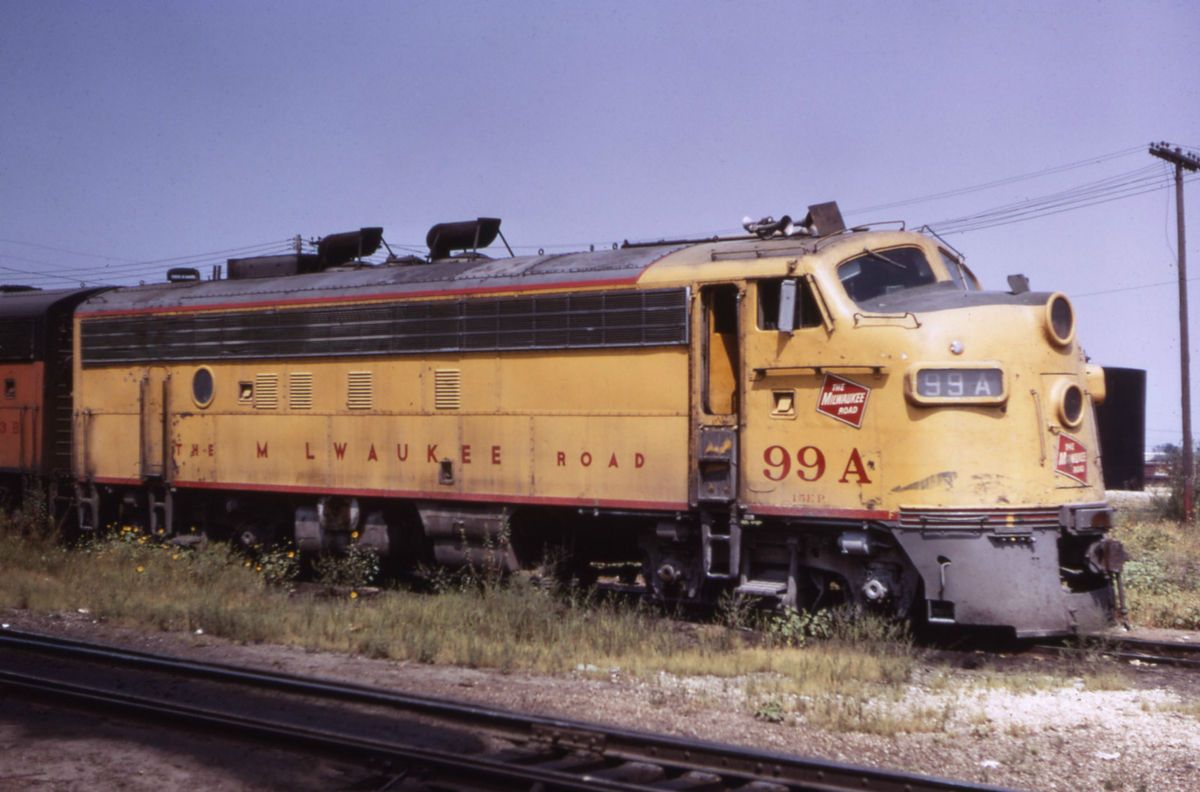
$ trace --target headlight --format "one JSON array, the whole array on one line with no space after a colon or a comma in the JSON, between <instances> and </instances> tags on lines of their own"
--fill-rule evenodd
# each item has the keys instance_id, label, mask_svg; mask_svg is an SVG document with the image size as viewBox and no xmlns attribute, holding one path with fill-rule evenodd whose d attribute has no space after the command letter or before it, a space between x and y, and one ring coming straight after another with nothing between
<instances>
[{"instance_id":1,"label":"headlight","mask_svg":"<svg viewBox=\"0 0 1200 792\"><path fill-rule=\"evenodd\" d=\"M1064 426L1071 428L1077 428L1082 422L1084 410L1084 395L1079 386L1073 383L1063 385L1056 389L1056 393L1059 417Z\"/></svg>"},{"instance_id":2,"label":"headlight","mask_svg":"<svg viewBox=\"0 0 1200 792\"><path fill-rule=\"evenodd\" d=\"M1046 331L1052 342L1061 347L1067 346L1074 340L1075 332L1075 317L1073 307L1067 297L1060 293L1055 293L1048 300L1045 307L1045 313Z\"/></svg>"}]
</instances>

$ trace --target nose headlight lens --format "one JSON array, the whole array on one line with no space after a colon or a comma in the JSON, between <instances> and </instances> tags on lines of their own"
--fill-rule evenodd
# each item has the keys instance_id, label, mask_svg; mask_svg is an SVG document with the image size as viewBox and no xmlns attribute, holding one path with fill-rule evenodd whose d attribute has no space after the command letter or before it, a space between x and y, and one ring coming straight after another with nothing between
<instances>
[{"instance_id":1,"label":"nose headlight lens","mask_svg":"<svg viewBox=\"0 0 1200 792\"><path fill-rule=\"evenodd\" d=\"M1082 421L1083 414L1084 398L1082 390L1076 384L1071 384L1063 388L1060 394L1059 405L1059 415L1062 422L1065 426L1072 428L1078 427Z\"/></svg>"},{"instance_id":2,"label":"nose headlight lens","mask_svg":"<svg viewBox=\"0 0 1200 792\"><path fill-rule=\"evenodd\" d=\"M1047 302L1045 313L1047 332L1053 342L1060 346L1067 346L1073 341L1075 333L1075 319L1073 307L1065 295L1058 293L1054 293Z\"/></svg>"}]
</instances>

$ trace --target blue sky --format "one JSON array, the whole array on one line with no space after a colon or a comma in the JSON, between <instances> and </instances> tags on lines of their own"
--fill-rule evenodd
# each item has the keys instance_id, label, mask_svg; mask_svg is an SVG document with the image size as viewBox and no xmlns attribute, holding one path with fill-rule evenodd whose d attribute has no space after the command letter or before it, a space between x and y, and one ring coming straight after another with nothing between
<instances>
[{"instance_id":1,"label":"blue sky","mask_svg":"<svg viewBox=\"0 0 1200 792\"><path fill-rule=\"evenodd\" d=\"M1165 183L1166 167L1145 153L1145 143L1163 139L1200 150L1197 74L1200 6L1193 2L915 3L594 3L8 2L0 12L0 280L44 285L158 279L173 258L192 256L205 272L231 249L281 250L285 240L380 224L393 245L421 246L430 224L482 215L501 216L508 241L527 250L735 230L743 215L802 215L807 204L837 199L845 210L873 207L1078 163L1082 165L988 189L847 216L852 223L900 219L916 224L946 220L1107 178ZM987 285L1003 289L1007 274L1025 272L1035 288L1076 295L1082 343L1096 362L1146 368L1150 373L1148 442L1178 441L1180 412L1173 193L1160 189L1098 206L949 236ZM1200 187L1188 191L1191 275L1200 275ZM1193 281L1192 340L1197 345L1200 281Z\"/></svg>"}]
</instances>

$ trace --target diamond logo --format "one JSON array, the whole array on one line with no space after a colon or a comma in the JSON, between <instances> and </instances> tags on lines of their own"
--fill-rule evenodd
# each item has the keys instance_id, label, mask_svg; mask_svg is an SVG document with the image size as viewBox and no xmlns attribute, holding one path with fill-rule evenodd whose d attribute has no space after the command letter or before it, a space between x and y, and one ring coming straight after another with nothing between
<instances>
[{"instance_id":1,"label":"diamond logo","mask_svg":"<svg viewBox=\"0 0 1200 792\"><path fill-rule=\"evenodd\" d=\"M1055 472L1084 484L1088 484L1088 474L1087 451L1086 447L1076 439L1064 434L1059 434L1058 441L1055 468Z\"/></svg>"},{"instance_id":2,"label":"diamond logo","mask_svg":"<svg viewBox=\"0 0 1200 792\"><path fill-rule=\"evenodd\" d=\"M817 411L857 429L861 427L865 414L870 388L833 374L826 374L818 398Z\"/></svg>"}]
</instances>

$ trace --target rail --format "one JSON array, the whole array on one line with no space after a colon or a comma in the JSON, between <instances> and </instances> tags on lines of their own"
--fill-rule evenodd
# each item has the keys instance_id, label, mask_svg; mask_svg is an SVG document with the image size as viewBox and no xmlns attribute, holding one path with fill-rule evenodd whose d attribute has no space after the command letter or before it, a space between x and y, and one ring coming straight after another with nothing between
<instances>
[{"instance_id":1,"label":"rail","mask_svg":"<svg viewBox=\"0 0 1200 792\"><path fill-rule=\"evenodd\" d=\"M657 735L590 723L526 715L426 697L407 695L360 685L193 661L64 638L0 629L0 650L29 652L132 669L245 686L315 699L380 706L464 727L508 740L516 748L480 756L467 756L375 738L371 739L229 712L5 671L0 673L0 688L148 717L170 718L173 722L229 730L251 737L376 761L448 780L483 784L485 788L514 788L514 784L545 789L652 790L693 788L777 792L789 790L871 790L915 792L998 789L987 786L676 737Z\"/></svg>"},{"instance_id":2,"label":"rail","mask_svg":"<svg viewBox=\"0 0 1200 792\"><path fill-rule=\"evenodd\" d=\"M1089 649L1101 655L1123 661L1136 661L1142 663L1200 669L1200 643L1183 643L1176 641L1158 640L1104 635L1093 637L1094 643L1081 646L1057 644L1035 644L1032 649L1061 655Z\"/></svg>"}]
</instances>

